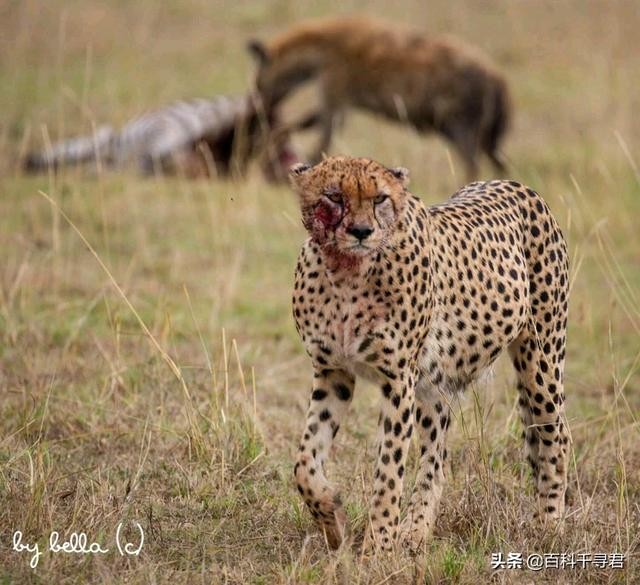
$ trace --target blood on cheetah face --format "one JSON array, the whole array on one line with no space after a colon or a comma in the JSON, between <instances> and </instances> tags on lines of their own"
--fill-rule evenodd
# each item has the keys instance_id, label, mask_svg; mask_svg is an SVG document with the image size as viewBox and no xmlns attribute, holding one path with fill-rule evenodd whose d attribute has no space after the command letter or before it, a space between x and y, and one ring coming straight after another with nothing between
<instances>
[{"instance_id":1,"label":"blood on cheetah face","mask_svg":"<svg viewBox=\"0 0 640 585\"><path fill-rule=\"evenodd\" d=\"M397 228L407 197L408 171L403 168L388 168L369 160L365 166L359 159L346 159L336 157L312 166L300 164L293 167L289 174L291 182L300 199L303 222L312 239L330 255L339 260L342 265L354 264L387 245ZM345 173L345 164L352 167Z\"/></svg>"}]
</instances>

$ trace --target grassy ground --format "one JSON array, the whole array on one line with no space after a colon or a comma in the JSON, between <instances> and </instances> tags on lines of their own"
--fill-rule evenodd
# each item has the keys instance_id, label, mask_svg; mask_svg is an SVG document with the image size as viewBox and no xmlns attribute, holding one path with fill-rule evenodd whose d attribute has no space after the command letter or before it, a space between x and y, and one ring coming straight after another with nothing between
<instances>
[{"instance_id":1,"label":"grassy ground","mask_svg":"<svg viewBox=\"0 0 640 585\"><path fill-rule=\"evenodd\" d=\"M639 9L634 2L444 2L320 2L223 3L211 0L157 2L27 1L0 5L0 327L0 582L5 583L535 583L639 583L640 505L640 241L636 224L640 211L640 90L637 83ZM546 196L570 242L573 278L566 383L573 442L572 501L563 533L541 533L529 520L533 502L529 472L523 464L513 376L506 363L499 362L494 379L469 391L460 401L451 435L452 466L430 555L416 560L402 553L366 560L350 548L329 554L291 484L292 461L303 420L311 374L290 317L289 299L295 256L304 237L289 189L265 185L256 172L244 183L141 179L132 175L93 175L67 171L56 177L22 177L11 162L24 145L89 129L93 121L120 123L141 110L182 97L244 91L252 71L243 43L253 35L267 35L303 17L363 10L461 37L487 50L507 73L514 90L516 116L506 149L514 178L527 182ZM459 185L460 170L442 142L357 114L338 137L334 151L375 157L413 170L413 190L430 203L442 200ZM341 487L354 530L363 529L372 474L377 395L361 384L328 472ZM489 561L493 552L625 553L626 569L490 572ZM85 556L44 552L36 569L29 568L29 554L10 550L15 530L43 548L50 532L85 532L110 552ZM137 542L136 521L147 537L139 557L119 555L114 540L119 522L126 537Z\"/></svg>"}]
</instances>

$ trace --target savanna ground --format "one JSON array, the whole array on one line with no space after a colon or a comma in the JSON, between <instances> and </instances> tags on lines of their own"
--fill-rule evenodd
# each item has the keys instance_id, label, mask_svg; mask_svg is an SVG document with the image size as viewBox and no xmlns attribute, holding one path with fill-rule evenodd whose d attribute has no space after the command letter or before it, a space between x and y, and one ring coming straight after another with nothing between
<instances>
[{"instance_id":1,"label":"savanna ground","mask_svg":"<svg viewBox=\"0 0 640 585\"><path fill-rule=\"evenodd\" d=\"M640 240L637 223L640 212L640 88L638 84L640 9L634 2L459 2L315 2L227 3L211 0L121 2L8 0L0 6L0 362L0 579L2 583L544 583L637 583L640 512ZM303 507L292 482L292 461L303 425L311 374L293 325L289 305L295 256L304 237L293 196L286 187L268 186L255 171L245 182L195 182L68 170L56 176L23 177L12 162L24 146L91 129L92 123L120 123L143 110L184 97L244 92L252 72L243 43L254 34L266 36L302 18L363 10L438 32L450 32L484 48L506 72L513 88L516 115L506 148L513 176L542 192L562 225L572 253L572 289L566 381L574 454L570 473L573 497L563 531L542 533L529 521L533 503L529 471L523 463L513 375L505 360L499 362L494 378L460 398L450 439L453 463L429 557L414 559L404 553L367 560L349 546L330 554ZM357 114L339 135L333 152L370 156L412 169L414 191L430 204L443 200L460 185L461 169L442 141ZM364 529L373 462L378 396L361 384L350 416L340 433L330 475L341 486L354 532ZM625 553L626 569L490 571L492 553ZM15 530L44 548L50 531L82 532L110 549L108 554L87 556L44 553L36 569L29 568L29 555L10 550ZM120 557L113 540L118 523L125 522L124 533L136 541L135 520L147 535L140 557ZM93 254L63 214L92 246Z\"/></svg>"}]
</instances>

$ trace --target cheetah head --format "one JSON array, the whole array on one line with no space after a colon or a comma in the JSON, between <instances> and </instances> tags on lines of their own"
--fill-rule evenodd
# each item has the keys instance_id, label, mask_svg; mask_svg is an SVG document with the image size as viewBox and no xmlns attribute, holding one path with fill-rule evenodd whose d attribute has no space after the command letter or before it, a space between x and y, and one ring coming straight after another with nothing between
<instances>
[{"instance_id":1,"label":"cheetah head","mask_svg":"<svg viewBox=\"0 0 640 585\"><path fill-rule=\"evenodd\" d=\"M390 169L372 160L343 157L331 157L314 166L299 164L291 168L289 175L292 186L299 196L303 222L312 239L331 255L356 262L388 245L397 229L406 201L406 187L408 183L408 171L403 168Z\"/></svg>"}]
</instances>

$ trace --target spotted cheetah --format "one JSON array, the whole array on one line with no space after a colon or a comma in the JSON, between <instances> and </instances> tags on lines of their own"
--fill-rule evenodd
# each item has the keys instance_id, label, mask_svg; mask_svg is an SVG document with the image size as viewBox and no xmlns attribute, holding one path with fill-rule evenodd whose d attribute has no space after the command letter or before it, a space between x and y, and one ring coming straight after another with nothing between
<instances>
[{"instance_id":1,"label":"spotted cheetah","mask_svg":"<svg viewBox=\"0 0 640 585\"><path fill-rule=\"evenodd\" d=\"M332 546L337 548L345 537L346 519L339 496L325 477L324 463L353 396L356 375L378 384L382 395L377 463L365 547L389 550L397 541L415 549L429 538L443 489L447 430L451 421L450 397L470 384L507 348L515 367L527 456L533 471L538 499L536 515L545 522L563 515L569 444L565 417L563 385L569 283L567 248L561 232L544 200L530 188L513 181L474 182L461 189L445 203L428 207L408 191L408 170L401 168L389 169L372 160L334 156L314 166L298 164L290 172L290 180L299 197L303 222L310 235L302 247L297 264L293 297L293 312L297 329L311 359L314 373L309 409L294 471L298 490ZM399 518L404 471L415 420L421 452L416 484L404 519Z\"/></svg>"}]
</instances>

